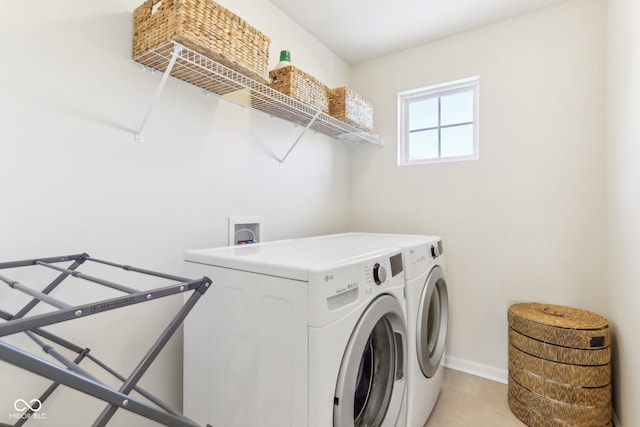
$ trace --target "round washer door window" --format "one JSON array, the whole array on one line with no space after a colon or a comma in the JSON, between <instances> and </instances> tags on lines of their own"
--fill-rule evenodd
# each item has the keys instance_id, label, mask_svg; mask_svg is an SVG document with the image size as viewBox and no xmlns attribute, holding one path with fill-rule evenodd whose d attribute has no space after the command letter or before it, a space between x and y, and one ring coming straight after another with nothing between
<instances>
[{"instance_id":1,"label":"round washer door window","mask_svg":"<svg viewBox=\"0 0 640 427\"><path fill-rule=\"evenodd\" d=\"M406 380L404 372L406 348L406 332L402 309L398 301L390 295L382 295L374 300L364 312L352 333L343 358L336 388L334 403L334 427L395 426L401 409Z\"/></svg>"},{"instance_id":2,"label":"round washer door window","mask_svg":"<svg viewBox=\"0 0 640 427\"><path fill-rule=\"evenodd\" d=\"M417 320L417 355L420 367L423 373L427 378L431 378L438 370L444 351L448 322L448 299L447 288L443 270L439 265L431 270L424 286L419 305Z\"/></svg>"}]
</instances>

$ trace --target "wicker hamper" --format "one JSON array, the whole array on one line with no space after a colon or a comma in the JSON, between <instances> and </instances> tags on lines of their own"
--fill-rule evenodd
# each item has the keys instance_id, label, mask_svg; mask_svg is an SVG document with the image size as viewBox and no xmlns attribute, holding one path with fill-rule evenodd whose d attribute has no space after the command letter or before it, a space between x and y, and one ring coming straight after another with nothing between
<instances>
[{"instance_id":1,"label":"wicker hamper","mask_svg":"<svg viewBox=\"0 0 640 427\"><path fill-rule=\"evenodd\" d=\"M267 82L270 39L233 13L211 0L148 0L134 10L133 58L138 61L149 51L160 47L171 41L179 43L234 70L263 83Z\"/></svg>"},{"instance_id":2,"label":"wicker hamper","mask_svg":"<svg viewBox=\"0 0 640 427\"><path fill-rule=\"evenodd\" d=\"M269 74L270 81L269 86L272 88L325 113L328 112L328 88L322 83L312 76L291 65L270 71Z\"/></svg>"},{"instance_id":3,"label":"wicker hamper","mask_svg":"<svg viewBox=\"0 0 640 427\"><path fill-rule=\"evenodd\" d=\"M611 426L611 395L610 338L607 319L592 312L567 307L535 303L513 304L508 311L509 335L509 362L508 399L511 410L521 421L532 427L579 426Z\"/></svg>"},{"instance_id":4,"label":"wicker hamper","mask_svg":"<svg viewBox=\"0 0 640 427\"><path fill-rule=\"evenodd\" d=\"M340 87L329 90L329 114L359 129L370 132L373 128L373 108L372 104L357 93L347 87Z\"/></svg>"}]
</instances>

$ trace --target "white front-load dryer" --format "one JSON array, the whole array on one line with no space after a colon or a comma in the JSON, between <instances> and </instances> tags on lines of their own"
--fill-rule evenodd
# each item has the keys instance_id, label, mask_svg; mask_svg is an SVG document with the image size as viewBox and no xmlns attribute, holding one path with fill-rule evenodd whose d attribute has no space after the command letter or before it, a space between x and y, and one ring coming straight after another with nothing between
<instances>
[{"instance_id":1,"label":"white front-load dryer","mask_svg":"<svg viewBox=\"0 0 640 427\"><path fill-rule=\"evenodd\" d=\"M423 427L432 412L438 398L442 385L444 369L444 360L449 308L448 301L447 285L444 273L443 244L440 236L366 233L345 233L336 235L322 236L316 239L337 244L364 244L376 247L396 246L400 248L404 265L407 326L409 336L408 349L406 427Z\"/></svg>"},{"instance_id":2,"label":"white front-load dryer","mask_svg":"<svg viewBox=\"0 0 640 427\"><path fill-rule=\"evenodd\" d=\"M428 242L403 248L407 265L405 281L407 308L408 330L410 337L409 351L411 355L407 369L408 373L407 427L423 427L430 415L436 403L442 386L444 370L444 359L449 310L447 286L442 259L442 246L440 238Z\"/></svg>"},{"instance_id":3,"label":"white front-load dryer","mask_svg":"<svg viewBox=\"0 0 640 427\"><path fill-rule=\"evenodd\" d=\"M301 239L242 246L186 251L186 270L191 274L206 275L214 281L211 288L185 321L184 340L184 413L199 423L220 427L361 427L368 426L395 427L404 421L408 341L405 318L404 275L401 252L397 249L382 249L361 245L344 246Z\"/></svg>"}]
</instances>

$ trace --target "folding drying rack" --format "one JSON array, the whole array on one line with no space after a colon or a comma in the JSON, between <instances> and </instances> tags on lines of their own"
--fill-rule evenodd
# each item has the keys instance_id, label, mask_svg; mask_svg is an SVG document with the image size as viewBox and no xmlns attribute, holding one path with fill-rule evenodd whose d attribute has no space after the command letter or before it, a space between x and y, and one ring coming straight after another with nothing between
<instances>
[{"instance_id":1,"label":"folding drying rack","mask_svg":"<svg viewBox=\"0 0 640 427\"><path fill-rule=\"evenodd\" d=\"M118 409L124 409L167 426L176 427L197 427L196 423L137 385L142 377L202 295L206 292L212 282L209 278L189 279L92 258L87 253L83 254L0 263L0 270L20 267L39 266L55 270L61 273L40 292L0 274L0 280L14 289L34 297L14 315L0 309L0 317L8 322L0 324L0 359L13 365L54 381L52 385L35 401L13 426L20 426L27 422L59 385L64 385L104 401L107 405L92 425L96 427L106 426ZM173 295L189 292L193 292L172 319L133 371L128 377L122 376L92 355L90 351L43 329L43 327ZM49 295L69 276L86 280L122 292L123 296L76 306L72 306ZM86 260L132 272L178 282L167 286L142 291L76 271ZM2 337L23 332L49 355L65 366L63 368L3 341ZM86 357L123 383L118 390L107 385L79 366ZM27 316L41 301L58 309L48 313ZM74 361L65 357L44 340L58 345L78 354ZM151 406L130 394L133 390L156 406ZM55 264L63 262L72 262L66 269ZM0 426L10 426L0 422Z\"/></svg>"}]
</instances>

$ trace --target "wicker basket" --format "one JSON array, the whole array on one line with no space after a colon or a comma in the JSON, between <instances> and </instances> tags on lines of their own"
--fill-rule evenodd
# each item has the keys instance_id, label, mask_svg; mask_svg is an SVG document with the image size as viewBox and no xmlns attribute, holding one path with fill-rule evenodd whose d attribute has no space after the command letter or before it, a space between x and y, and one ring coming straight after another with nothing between
<instances>
[{"instance_id":1,"label":"wicker basket","mask_svg":"<svg viewBox=\"0 0 640 427\"><path fill-rule=\"evenodd\" d=\"M514 304L508 309L509 335L509 405L513 413L528 426L611 426L611 372L608 321L603 317L591 312L566 307L533 303Z\"/></svg>"},{"instance_id":2,"label":"wicker basket","mask_svg":"<svg viewBox=\"0 0 640 427\"><path fill-rule=\"evenodd\" d=\"M270 71L269 74L270 81L269 86L276 90L285 94L314 108L323 112L328 112L328 88L314 77L291 65Z\"/></svg>"},{"instance_id":3,"label":"wicker basket","mask_svg":"<svg viewBox=\"0 0 640 427\"><path fill-rule=\"evenodd\" d=\"M372 104L357 93L347 87L341 87L329 90L329 114L359 129L370 132L373 128L373 108Z\"/></svg>"},{"instance_id":4,"label":"wicker basket","mask_svg":"<svg viewBox=\"0 0 640 427\"><path fill-rule=\"evenodd\" d=\"M179 43L232 69L263 83L267 82L270 39L259 31L225 8L210 0L148 0L134 11L133 59L135 59L171 41Z\"/></svg>"}]
</instances>

